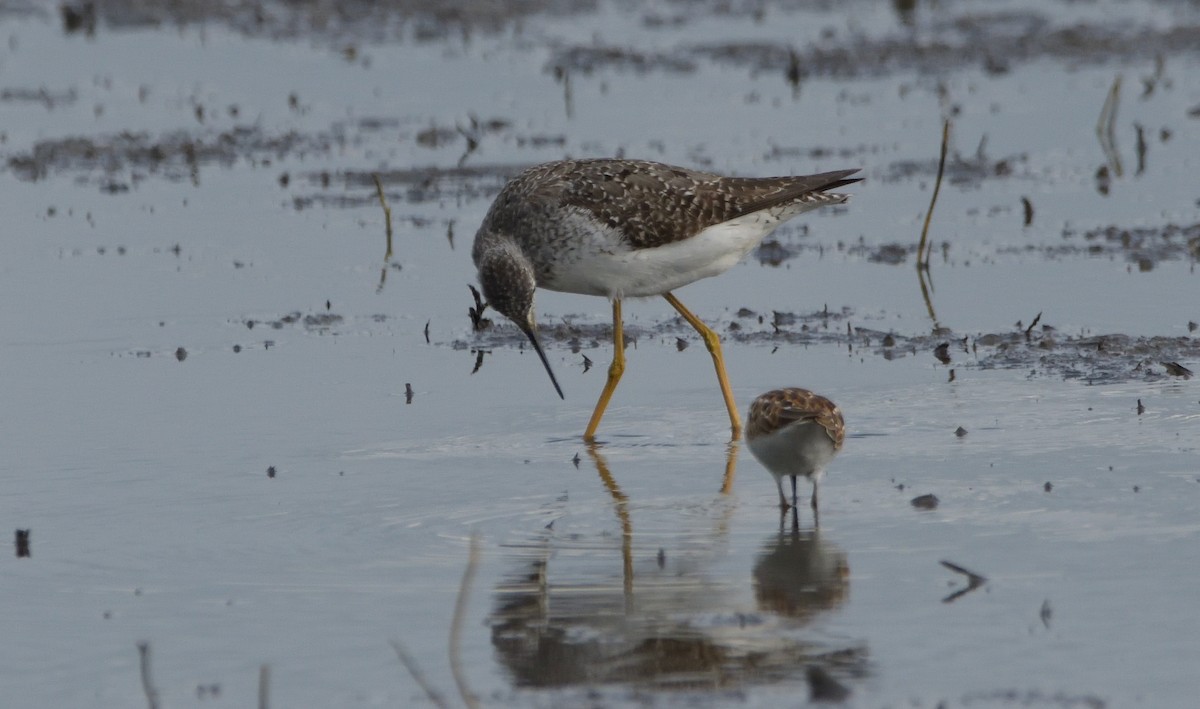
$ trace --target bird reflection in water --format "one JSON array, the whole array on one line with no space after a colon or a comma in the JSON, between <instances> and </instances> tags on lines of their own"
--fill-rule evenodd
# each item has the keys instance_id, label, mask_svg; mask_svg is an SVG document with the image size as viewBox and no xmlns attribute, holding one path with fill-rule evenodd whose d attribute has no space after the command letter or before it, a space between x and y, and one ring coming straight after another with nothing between
<instances>
[{"instance_id":1,"label":"bird reflection in water","mask_svg":"<svg viewBox=\"0 0 1200 709\"><path fill-rule=\"evenodd\" d=\"M757 558L753 571L755 598L760 611L771 613L787 619L792 627L808 625L818 617L840 608L848 598L850 586L850 570L846 553L837 546L822 539L820 529L800 530L797 510L792 507L790 529L785 529L786 514L781 516L778 534L767 540ZM841 701L850 691L835 678L860 678L868 675L868 655L866 646L851 646L814 653L806 660L806 674L810 687L812 700Z\"/></svg>"},{"instance_id":2,"label":"bird reflection in water","mask_svg":"<svg viewBox=\"0 0 1200 709\"><path fill-rule=\"evenodd\" d=\"M784 530L785 516L781 517L779 534L764 544L753 571L756 598L759 609L792 618L807 620L818 614L841 606L849 595L849 566L846 553L836 546L821 539L819 528L801 531L793 507L791 529Z\"/></svg>"},{"instance_id":3,"label":"bird reflection in water","mask_svg":"<svg viewBox=\"0 0 1200 709\"><path fill-rule=\"evenodd\" d=\"M494 609L489 619L493 645L515 688L592 688L605 685L678 690L729 689L801 678L815 659L841 650L818 642L808 642L780 628L794 629L795 618L760 605L760 612L746 606L744 580L715 570L728 549L728 530L735 502L729 497L739 448L735 442L727 451L717 499L703 514L673 514L671 510L640 508L622 489L598 446L586 449L611 500L620 530L620 562L611 536L548 526L537 538L516 548L521 569L500 582L494 592ZM785 573L774 571L767 554L758 565L771 569L763 588L790 580ZM834 546L818 543L808 548L840 558L845 569L845 555ZM841 575L843 597L847 576ZM811 574L800 583L811 583Z\"/></svg>"}]
</instances>

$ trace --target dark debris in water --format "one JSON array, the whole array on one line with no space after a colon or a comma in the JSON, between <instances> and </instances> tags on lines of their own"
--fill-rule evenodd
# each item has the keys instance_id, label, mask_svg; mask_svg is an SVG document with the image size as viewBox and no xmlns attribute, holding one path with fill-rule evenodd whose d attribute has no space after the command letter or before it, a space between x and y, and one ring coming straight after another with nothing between
<instances>
[{"instance_id":1,"label":"dark debris in water","mask_svg":"<svg viewBox=\"0 0 1200 709\"><path fill-rule=\"evenodd\" d=\"M312 194L295 196L294 201L296 208L315 206L353 208L369 205L376 201L373 176L377 175L385 188L391 193L401 189L405 203L425 203L446 200L462 200L491 199L506 183L527 165L492 164L451 167L432 166L379 171L314 172L296 176L292 180L302 179L322 190ZM328 191L331 183L339 185L335 191ZM358 191L346 193L346 188L354 188Z\"/></svg>"},{"instance_id":2,"label":"dark debris in water","mask_svg":"<svg viewBox=\"0 0 1200 709\"><path fill-rule=\"evenodd\" d=\"M289 0L285 2L246 2L242 0L162 0L106 1L83 0L63 4L60 17L64 33L83 32L90 36L102 31L156 28L218 23L247 36L280 40L322 38L330 42L354 40L375 42L407 36L417 41L437 41L500 31L534 13L564 14L594 9L595 4L589 0L518 0L500 3L483 3L470 0L442 0L433 4L422 0L394 0L384 3L367 0L341 0L333 4L322 0ZM348 60L356 55L351 46L343 48L342 53Z\"/></svg>"},{"instance_id":3,"label":"dark debris in water","mask_svg":"<svg viewBox=\"0 0 1200 709\"><path fill-rule=\"evenodd\" d=\"M237 127L216 133L195 134L181 130L159 136L127 132L107 136L48 139L37 142L29 152L8 157L7 166L19 178L30 182L66 172L81 173L84 180L98 183L103 191L113 193L126 192L148 177L155 176L174 181L186 180L199 181L199 167L214 164L228 167L243 160L267 167L276 159L302 157L307 154L327 154L336 142L336 137L325 135L311 136L293 132L270 136L257 127Z\"/></svg>"},{"instance_id":4,"label":"dark debris in water","mask_svg":"<svg viewBox=\"0 0 1200 709\"><path fill-rule=\"evenodd\" d=\"M1028 156L1024 154L1014 155L996 159L990 158L980 152L975 155L967 157L952 155L948 158L944 168L945 180L952 184L962 186L976 186L988 179L1015 177L1034 179L1035 175L1031 173L1028 164ZM884 182L908 182L916 178L932 178L937 174L939 160L934 158L920 161L902 160L892 162L880 177Z\"/></svg>"},{"instance_id":5,"label":"dark debris in water","mask_svg":"<svg viewBox=\"0 0 1200 709\"><path fill-rule=\"evenodd\" d=\"M1147 24L1098 24L1083 20L1055 27L1049 14L1035 11L979 12L969 5L965 12L948 4L922 33L894 33L872 37L831 27L820 41L801 48L782 42L725 42L689 43L669 50L650 52L616 46L571 45L558 48L548 63L557 70L591 74L607 71L665 72L684 73L694 71L697 65L715 63L747 69L753 74L774 74L784 78L880 76L913 71L936 76L950 67L979 66L992 75L1008 73L1014 64L1044 59L1064 60L1079 65L1152 58L1155 54L1194 53L1200 46L1200 26L1180 23L1165 28ZM706 12L706 3L693 3L693 19L720 12L716 5Z\"/></svg>"},{"instance_id":6,"label":"dark debris in water","mask_svg":"<svg viewBox=\"0 0 1200 709\"><path fill-rule=\"evenodd\" d=\"M1193 376L1193 371L1183 366L1176 362L1160 362L1167 374L1187 380Z\"/></svg>"},{"instance_id":7,"label":"dark debris in water","mask_svg":"<svg viewBox=\"0 0 1200 709\"><path fill-rule=\"evenodd\" d=\"M967 577L967 586L954 592L942 599L943 603L951 603L968 593L983 586L988 581L985 577L962 566L953 562L946 560L941 560L941 565L950 570L963 575Z\"/></svg>"},{"instance_id":8,"label":"dark debris in water","mask_svg":"<svg viewBox=\"0 0 1200 709\"><path fill-rule=\"evenodd\" d=\"M1200 51L1200 26L1182 15L1171 24L1104 22L1057 9L992 11L975 3L950 3L919 19L906 3L895 3L896 30L873 35L842 28L838 4L795 1L771 4L769 13L759 1L682 0L665 15L660 7L631 8L651 32L670 33L681 40L652 42L654 49L558 39L534 40L519 31L530 16L586 18L599 10L594 0L522 0L506 3L398 1L394 2L295 0L284 3L183 0L89 2L84 0L60 5L64 33L96 34L120 29L218 24L253 37L331 41L348 60L365 56L358 43L406 41L464 43L475 33L510 31L537 50L549 52L547 67L556 77L609 71L689 73L714 65L741 67L753 74L775 74L798 89L807 78L926 73L935 77L957 68L978 66L995 75L1010 72L1014 64L1051 58L1075 66L1161 58ZM42 140L26 153L9 156L8 167L22 179L33 180L64 172L84 173L108 192L126 192L147 176L196 180L198 166L246 161L265 165L278 158L328 153L369 133L388 133L431 150L450 149L461 153L459 168L414 168L382 174L384 185L402 185L406 202L492 196L521 165L460 167L483 141L495 140L523 147L563 149L569 144L564 134L523 134L516 116L471 117L464 123L412 125L402 118L370 116L333 125L323 134L265 134L260 128L243 125L224 131L179 131L158 137L140 133ZM819 40L802 46L789 42L689 42L687 24L738 17L766 23L779 13L796 13L826 26ZM772 146L765 159L862 159L876 165L873 180L906 181L935 174L937 160L882 162L878 156L892 148L871 143L850 147ZM373 200L368 171L343 173L315 172L304 176L318 191L294 196L295 207L324 206L357 207ZM989 179L1013 177L1036 179L1024 154L989 157L981 146L971 154L954 154L947 164L946 177L953 184L977 186ZM15 86L0 88L0 102L40 103L48 109L77 101L76 89ZM871 258L888 264L905 260L910 246L880 248ZM790 256L777 243L760 251L760 259L777 264ZM1032 222L1032 202L1023 198L1024 224ZM288 104L300 112L305 103L293 93ZM296 181L289 172L277 177L284 188ZM197 119L217 109L197 104Z\"/></svg>"},{"instance_id":9,"label":"dark debris in water","mask_svg":"<svg viewBox=\"0 0 1200 709\"><path fill-rule=\"evenodd\" d=\"M33 104L38 104L47 110L52 110L59 107L75 103L78 97L78 92L73 88L60 91L53 91L43 87L36 88L18 87L0 89L0 103Z\"/></svg>"},{"instance_id":10,"label":"dark debris in water","mask_svg":"<svg viewBox=\"0 0 1200 709\"><path fill-rule=\"evenodd\" d=\"M1119 61L1124 64L1159 54L1190 53L1200 48L1200 28L1180 20L1166 27L1153 23L1101 23L1088 16L1056 21L1054 7L997 11L972 3L944 3L931 16L917 15L914 2L893 2L898 30L873 36L840 26L835 20L839 4L798 0L769 4L746 0L687 0L666 5L629 6L645 29L667 37L689 37L687 24L747 17L757 23L770 21L782 12L804 12L803 21L828 25L818 41L802 46L787 42L655 42L655 50L582 41L553 44L548 66L563 72L590 74L606 71L687 73L706 63L744 68L754 74L775 74L797 87L810 77L853 77L915 72L937 75L950 68L977 66L992 75L1008 74L1016 64L1051 58L1077 65ZM253 38L320 40L338 48L347 61L370 61L357 45L387 41L464 42L473 36L520 31L532 15L546 15L586 22L602 5L592 0L520 0L505 2L395 0L384 4L370 0L261 2L234 0L121 0L63 3L59 17L64 33L84 32L89 35L116 30L218 24Z\"/></svg>"},{"instance_id":11,"label":"dark debris in water","mask_svg":"<svg viewBox=\"0 0 1200 709\"><path fill-rule=\"evenodd\" d=\"M1094 695L1082 694L1077 695L1063 692L1046 693L1040 690L1026 690L1008 689L968 694L961 698L961 705L965 707L975 706L986 707L1045 707L1061 709L1107 709L1108 705L1106 701Z\"/></svg>"},{"instance_id":12,"label":"dark debris in water","mask_svg":"<svg viewBox=\"0 0 1200 709\"><path fill-rule=\"evenodd\" d=\"M269 320L245 319L240 322L249 329L263 326L278 330L288 327L301 327L311 332L328 332L344 321L344 316L330 312L310 314L303 314L299 311L293 311L278 318Z\"/></svg>"},{"instance_id":13,"label":"dark debris in water","mask_svg":"<svg viewBox=\"0 0 1200 709\"><path fill-rule=\"evenodd\" d=\"M15 529L15 545L17 558L31 558L31 529Z\"/></svg>"},{"instance_id":14,"label":"dark debris in water","mask_svg":"<svg viewBox=\"0 0 1200 709\"><path fill-rule=\"evenodd\" d=\"M940 502L936 495L930 493L915 497L910 501L913 507L922 510L936 510Z\"/></svg>"},{"instance_id":15,"label":"dark debris in water","mask_svg":"<svg viewBox=\"0 0 1200 709\"><path fill-rule=\"evenodd\" d=\"M818 665L810 665L806 670L806 678L809 684L811 701L818 702L842 702L849 698L850 690L826 670Z\"/></svg>"},{"instance_id":16,"label":"dark debris in water","mask_svg":"<svg viewBox=\"0 0 1200 709\"><path fill-rule=\"evenodd\" d=\"M1132 263L1137 263L1139 271L1150 271L1157 262L1180 260L1200 260L1200 222L1186 225L1171 223L1156 226L1128 227L1112 225L1081 231L1067 227L1062 233L1063 243L1002 247L997 252L1002 254L1035 252L1050 258L1069 256L1121 256Z\"/></svg>"},{"instance_id":17,"label":"dark debris in water","mask_svg":"<svg viewBox=\"0 0 1200 709\"><path fill-rule=\"evenodd\" d=\"M907 335L852 325L853 311L848 308L798 313L779 311L763 315L743 307L725 327L711 321L707 324L723 331L724 340L746 345L770 346L783 353L788 346L834 344L851 347L859 356L873 355L887 361L933 352L945 344L945 356L952 356L956 366L965 369L1029 370L1031 376L1055 376L1097 385L1133 381L1158 381L1189 376L1192 371L1184 363L1200 360L1200 338L1185 336L1135 336L1123 334L1067 334L1049 325L1027 331L1022 324L1010 331L966 335L942 328L931 334ZM611 323L569 319L539 324L539 336L548 348L564 347L575 353L590 349L611 349ZM679 337L695 332L679 317L653 324L625 324L627 345L656 341L675 348ZM473 340L460 339L450 343L456 349L524 347L528 339L515 327L505 320L476 334Z\"/></svg>"}]
</instances>

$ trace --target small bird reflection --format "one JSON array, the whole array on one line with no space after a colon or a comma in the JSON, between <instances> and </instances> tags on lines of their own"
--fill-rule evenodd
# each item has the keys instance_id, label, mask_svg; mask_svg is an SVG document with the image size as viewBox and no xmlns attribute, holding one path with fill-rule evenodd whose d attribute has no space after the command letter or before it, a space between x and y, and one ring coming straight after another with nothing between
<instances>
[{"instance_id":1,"label":"small bird reflection","mask_svg":"<svg viewBox=\"0 0 1200 709\"><path fill-rule=\"evenodd\" d=\"M660 689L706 690L805 680L807 668L816 664L843 678L848 673L839 665L846 662L865 673L865 648L838 646L790 633L796 614L776 612L774 606L746 607L744 576L721 574L719 562L728 552L728 512L733 507L722 494L707 515L696 515L694 506L675 523L661 507L643 508L619 486L620 470L613 470L597 447L587 452L610 499L613 514L598 532L586 515L574 530L568 522L581 517L572 514L526 543L513 545L516 568L494 589L494 608L489 619L496 656L516 687L560 688L623 685ZM801 543L779 542L780 553L765 553L754 573L760 590L796 583L796 574L775 567L792 563L798 550L805 548L809 558L799 582L820 589L800 592L809 608L833 608L846 594L845 553L806 534ZM728 448L723 470L714 464L712 474L725 489L731 481L737 447ZM620 535L619 549L614 546L614 533ZM781 622L790 632L780 633Z\"/></svg>"},{"instance_id":2,"label":"small bird reflection","mask_svg":"<svg viewBox=\"0 0 1200 709\"><path fill-rule=\"evenodd\" d=\"M760 610L772 612L786 617L808 621L818 614L837 608L845 602L849 593L849 565L846 553L835 545L822 540L819 529L801 531L793 515L791 529L784 531L782 518L779 534L765 543L754 567L755 596Z\"/></svg>"}]
</instances>

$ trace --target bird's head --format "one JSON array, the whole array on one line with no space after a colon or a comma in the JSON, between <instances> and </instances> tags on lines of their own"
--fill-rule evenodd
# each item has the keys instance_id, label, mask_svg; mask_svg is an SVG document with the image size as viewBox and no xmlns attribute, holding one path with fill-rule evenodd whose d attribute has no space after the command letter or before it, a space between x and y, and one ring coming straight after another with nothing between
<instances>
[{"instance_id":1,"label":"bird's head","mask_svg":"<svg viewBox=\"0 0 1200 709\"><path fill-rule=\"evenodd\" d=\"M561 398L565 398L538 339L534 305L534 296L537 285L535 274L531 263L515 244L507 240L495 240L490 247L478 251L475 256L481 288L489 306L515 323L529 339L546 369L556 390Z\"/></svg>"}]
</instances>

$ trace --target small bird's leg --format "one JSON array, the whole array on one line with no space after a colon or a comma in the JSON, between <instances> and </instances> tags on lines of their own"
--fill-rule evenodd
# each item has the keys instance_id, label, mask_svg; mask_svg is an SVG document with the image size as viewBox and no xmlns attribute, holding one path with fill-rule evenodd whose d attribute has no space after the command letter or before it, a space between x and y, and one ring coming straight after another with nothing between
<instances>
[{"instance_id":1,"label":"small bird's leg","mask_svg":"<svg viewBox=\"0 0 1200 709\"><path fill-rule=\"evenodd\" d=\"M671 293L667 292L662 295L701 336L712 357L721 389L731 422L732 437L735 441L740 438L742 428L740 416L736 407L726 372L719 338L717 334L692 313Z\"/></svg>"},{"instance_id":2,"label":"small bird's leg","mask_svg":"<svg viewBox=\"0 0 1200 709\"><path fill-rule=\"evenodd\" d=\"M792 504L794 508L797 504L797 476L793 475L791 476L792 494Z\"/></svg>"},{"instance_id":3,"label":"small bird's leg","mask_svg":"<svg viewBox=\"0 0 1200 709\"><path fill-rule=\"evenodd\" d=\"M775 477L779 496L781 512L782 511L786 512L791 507L784 493L781 480L783 476Z\"/></svg>"},{"instance_id":4,"label":"small bird's leg","mask_svg":"<svg viewBox=\"0 0 1200 709\"><path fill-rule=\"evenodd\" d=\"M818 491L818 483L817 476L814 475L812 479L813 481L813 492L811 504L814 520L814 528L819 526L819 515L817 495Z\"/></svg>"},{"instance_id":5,"label":"small bird's leg","mask_svg":"<svg viewBox=\"0 0 1200 709\"><path fill-rule=\"evenodd\" d=\"M596 432L601 419L625 369L624 343L621 304L620 299L613 299L613 328L614 356L609 368L607 381L594 410L584 434L585 441L594 441Z\"/></svg>"}]
</instances>

